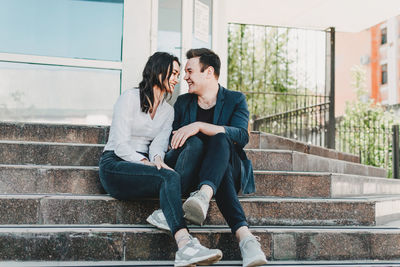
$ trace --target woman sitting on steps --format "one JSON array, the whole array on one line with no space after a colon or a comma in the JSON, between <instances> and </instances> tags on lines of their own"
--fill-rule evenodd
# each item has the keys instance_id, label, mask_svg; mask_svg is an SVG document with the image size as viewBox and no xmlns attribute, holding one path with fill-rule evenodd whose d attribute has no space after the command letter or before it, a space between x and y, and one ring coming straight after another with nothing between
<instances>
[{"instance_id":1,"label":"woman sitting on steps","mask_svg":"<svg viewBox=\"0 0 400 267\"><path fill-rule=\"evenodd\" d=\"M148 198L160 198L160 205L172 234L176 241L178 248L175 257L175 266L195 266L196 263L204 265L212 264L222 259L222 252L217 249L209 249L201 245L198 240L189 234L183 215L181 196L181 176L163 162L164 156L167 149L174 116L174 110L165 100L166 96L172 93L179 80L180 64L177 58L167 53L157 52L150 57L145 66L143 73L143 78L138 88L127 90L121 95L115 104L109 138L99 162L99 173L101 182L106 192L116 199L123 200L130 200Z\"/></svg>"}]
</instances>

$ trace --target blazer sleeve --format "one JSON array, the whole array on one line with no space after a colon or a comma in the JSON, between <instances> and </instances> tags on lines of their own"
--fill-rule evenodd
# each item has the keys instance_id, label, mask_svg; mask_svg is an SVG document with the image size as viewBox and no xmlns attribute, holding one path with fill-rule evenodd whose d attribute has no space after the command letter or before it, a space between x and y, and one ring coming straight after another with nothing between
<instances>
[{"instance_id":1,"label":"blazer sleeve","mask_svg":"<svg viewBox=\"0 0 400 267\"><path fill-rule=\"evenodd\" d=\"M249 140L248 128L249 118L249 112L244 94L240 93L239 99L234 108L230 121L229 125L224 126L226 134L231 140L238 145L243 148L247 144Z\"/></svg>"},{"instance_id":2,"label":"blazer sleeve","mask_svg":"<svg viewBox=\"0 0 400 267\"><path fill-rule=\"evenodd\" d=\"M181 96L179 96L176 101L174 105L174 118L172 126L172 130L174 131L180 128L180 126L182 122L182 109L183 109L182 105ZM172 138L172 135L171 136Z\"/></svg>"}]
</instances>

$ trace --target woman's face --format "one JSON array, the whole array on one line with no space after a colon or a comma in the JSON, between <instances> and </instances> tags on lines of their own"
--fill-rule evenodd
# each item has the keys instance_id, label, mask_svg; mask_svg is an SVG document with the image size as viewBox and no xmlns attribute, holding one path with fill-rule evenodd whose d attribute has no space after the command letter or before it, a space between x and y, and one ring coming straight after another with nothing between
<instances>
[{"instance_id":1,"label":"woman's face","mask_svg":"<svg viewBox=\"0 0 400 267\"><path fill-rule=\"evenodd\" d=\"M168 93L170 93L172 94L176 85L179 81L180 71L180 65L177 63L179 62L174 61L173 64L173 68L172 73L169 79L169 81L165 80L164 83L164 85L167 89Z\"/></svg>"}]
</instances>

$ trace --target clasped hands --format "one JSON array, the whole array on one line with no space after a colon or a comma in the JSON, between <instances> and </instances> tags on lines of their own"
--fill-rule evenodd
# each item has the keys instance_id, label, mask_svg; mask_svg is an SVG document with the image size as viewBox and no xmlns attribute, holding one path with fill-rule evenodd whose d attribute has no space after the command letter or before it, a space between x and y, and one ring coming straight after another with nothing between
<instances>
[{"instance_id":1,"label":"clasped hands","mask_svg":"<svg viewBox=\"0 0 400 267\"><path fill-rule=\"evenodd\" d=\"M172 149L176 149L184 145L187 139L192 136L197 134L199 132L200 128L199 123L195 122L188 125L182 127L177 130L172 132L173 136L171 142L171 147ZM158 155L156 155L154 159L154 162L150 162L147 158L142 159L141 161L145 164L151 166L155 166L159 170L162 168L173 170L173 169L163 162L162 158Z\"/></svg>"},{"instance_id":2,"label":"clasped hands","mask_svg":"<svg viewBox=\"0 0 400 267\"><path fill-rule=\"evenodd\" d=\"M163 168L170 170L174 170L168 166L168 165L164 163L163 159L158 155L156 155L154 159L154 162L150 162L147 158L142 159L141 162L146 165L151 166L155 166L159 171L162 167Z\"/></svg>"}]
</instances>

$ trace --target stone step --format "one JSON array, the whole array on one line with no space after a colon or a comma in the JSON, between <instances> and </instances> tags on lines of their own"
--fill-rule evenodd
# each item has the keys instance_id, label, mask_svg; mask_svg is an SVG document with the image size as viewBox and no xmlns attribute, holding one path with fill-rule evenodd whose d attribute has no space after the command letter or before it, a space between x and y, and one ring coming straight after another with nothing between
<instances>
[{"instance_id":1,"label":"stone step","mask_svg":"<svg viewBox=\"0 0 400 267\"><path fill-rule=\"evenodd\" d=\"M118 266L141 267L145 266L174 267L174 260L166 261L162 260L160 261L39 261L6 261L0 262L0 267L43 267L52 267L56 266L61 267L80 267L95 266L99 267ZM276 261L269 261L266 266L285 267L316 266L342 267L346 266L350 267L355 266L372 267L376 266L389 267L400 266L399 262L395 260L367 260L345 261L283 261L280 260ZM201 265L206 267L219 266L227 266L231 267L236 266L242 266L242 260L230 260L232 261L222 260L212 265Z\"/></svg>"},{"instance_id":2,"label":"stone step","mask_svg":"<svg viewBox=\"0 0 400 267\"><path fill-rule=\"evenodd\" d=\"M15 227L9 226L0 228L0 261L83 261L146 261L173 260L176 248L170 234L151 228L140 226L131 225L126 227ZM293 228L258 227L251 230L254 234L260 236L262 247L269 260L314 261L344 261L355 260L359 261L370 260L395 261L400 259L400 228ZM203 245L214 248L220 248L224 254L223 261L240 260L240 254L237 243L228 228L212 228L191 229L192 234L198 238Z\"/></svg>"},{"instance_id":3,"label":"stone step","mask_svg":"<svg viewBox=\"0 0 400 267\"><path fill-rule=\"evenodd\" d=\"M96 166L103 149L105 145L97 144L73 144L41 142L9 141L0 141L0 164L25 164L48 165L87 166ZM313 155L306 154L294 151L255 149L246 149L246 153L253 164L254 170L307 171L319 171L337 173L343 173L369 176L380 177L386 177L387 173L385 169L338 160L331 159Z\"/></svg>"},{"instance_id":4,"label":"stone step","mask_svg":"<svg viewBox=\"0 0 400 267\"><path fill-rule=\"evenodd\" d=\"M120 201L106 195L93 196L77 195L38 195L0 195L0 225L17 224L129 224L146 224L146 217L159 207L159 199L150 199L130 201ZM329 225L357 225L368 226L381 225L400 218L400 196L392 197L351 198L345 199L300 199L255 197L251 198L240 197L240 201L247 217L249 224L254 226L271 225ZM215 201L211 201L205 225L227 225L218 209Z\"/></svg>"},{"instance_id":5,"label":"stone step","mask_svg":"<svg viewBox=\"0 0 400 267\"><path fill-rule=\"evenodd\" d=\"M400 195L400 180L344 174L318 173L302 172L271 171L255 171L256 191L255 196L295 197L312 198L332 198L369 195ZM72 166L23 165L0 165L0 194L54 194L58 193L81 194L104 194L98 175L98 167Z\"/></svg>"},{"instance_id":6,"label":"stone step","mask_svg":"<svg viewBox=\"0 0 400 267\"><path fill-rule=\"evenodd\" d=\"M23 141L48 142L71 143L105 144L108 138L109 126L98 126L76 125L28 123L27 123L0 122L0 140ZM263 149L278 149L291 150L309 154L312 154L330 158L358 163L360 162L359 157L355 155L344 153L318 146L312 145L299 141L261 132L251 132L249 143L246 148Z\"/></svg>"},{"instance_id":7,"label":"stone step","mask_svg":"<svg viewBox=\"0 0 400 267\"><path fill-rule=\"evenodd\" d=\"M98 171L98 167L74 166L59 166L37 165L0 165L0 194L55 194L59 193L80 194L104 194L105 192L102 187L99 178Z\"/></svg>"},{"instance_id":8,"label":"stone step","mask_svg":"<svg viewBox=\"0 0 400 267\"><path fill-rule=\"evenodd\" d=\"M105 144L108 138L109 126L98 126L76 125L52 124L30 123L6 122L0 122L0 140L23 141L49 142L70 143L104 144Z\"/></svg>"},{"instance_id":9,"label":"stone step","mask_svg":"<svg viewBox=\"0 0 400 267\"><path fill-rule=\"evenodd\" d=\"M360 163L360 157L352 154L341 152L323 147L309 144L299 141L271 134L256 131L252 131L250 135L250 139L249 143L245 148L254 149L278 149L294 151L309 154L340 160L342 160L356 163Z\"/></svg>"},{"instance_id":10,"label":"stone step","mask_svg":"<svg viewBox=\"0 0 400 267\"><path fill-rule=\"evenodd\" d=\"M393 179L378 177L372 177L349 174L330 173L318 172L298 172L276 171L254 171L255 177L256 192L255 195L265 196L286 197L319 198L334 198L360 196L375 195L400 195L400 179Z\"/></svg>"},{"instance_id":11,"label":"stone step","mask_svg":"<svg viewBox=\"0 0 400 267\"><path fill-rule=\"evenodd\" d=\"M387 170L381 168L370 166L339 160L332 159L314 155L307 154L295 151L282 150L250 149L246 149L246 153L248 157L252 162L255 170L286 171L318 172L342 173L376 177L387 177Z\"/></svg>"},{"instance_id":12,"label":"stone step","mask_svg":"<svg viewBox=\"0 0 400 267\"><path fill-rule=\"evenodd\" d=\"M101 154L104 147L104 145L98 144L72 144L45 142L8 141L0 141L0 164L24 164L47 165L76 166L97 166Z\"/></svg>"}]
</instances>

